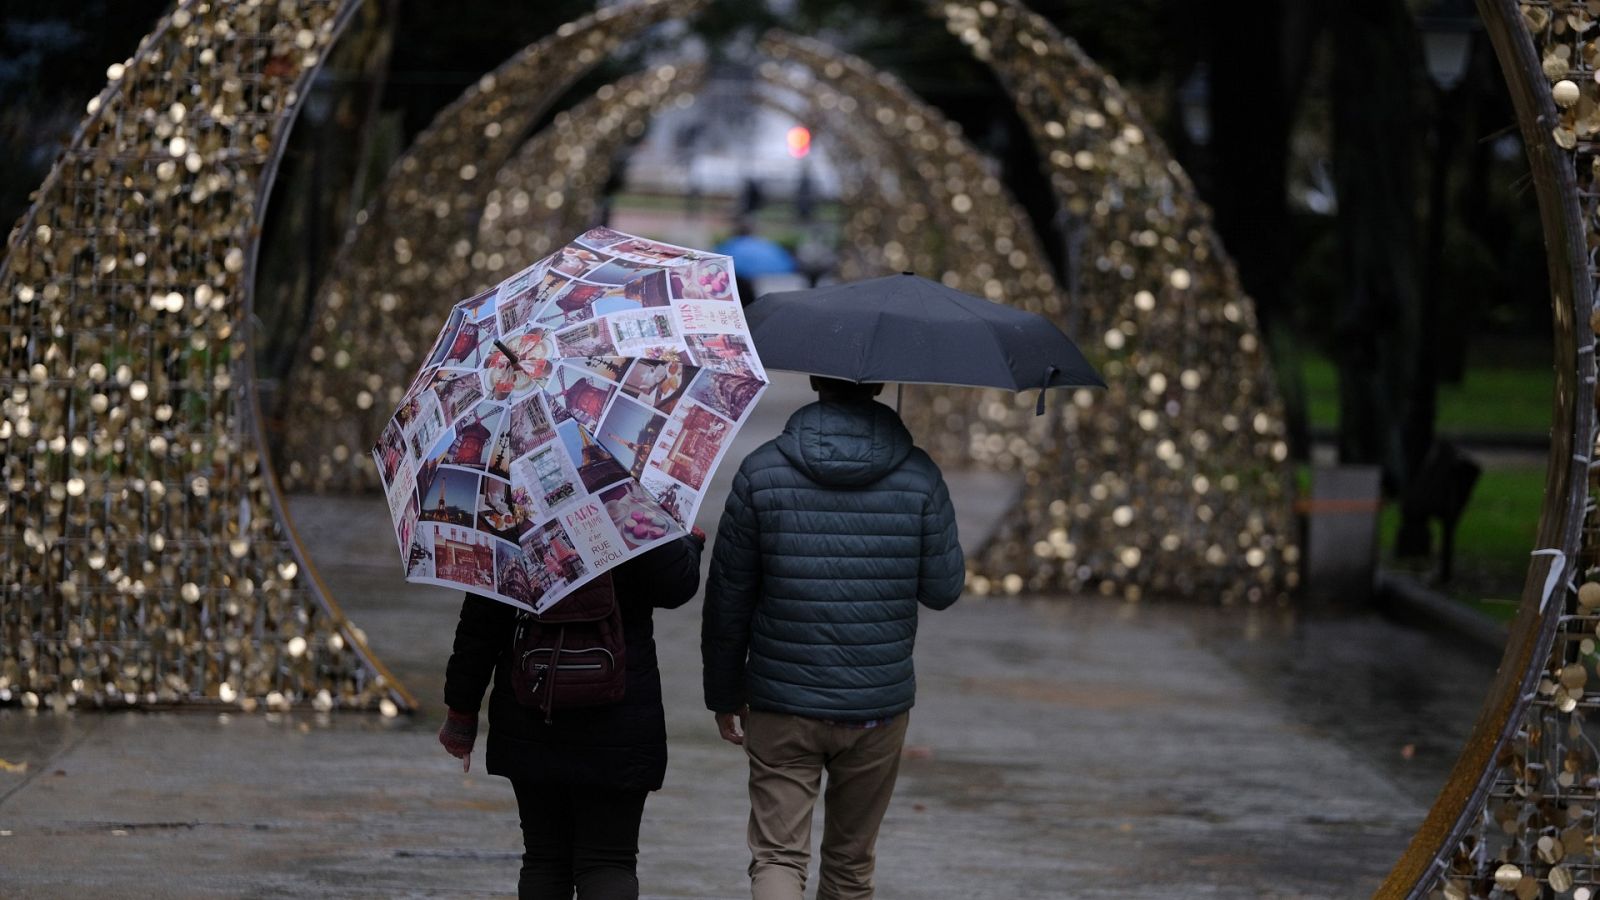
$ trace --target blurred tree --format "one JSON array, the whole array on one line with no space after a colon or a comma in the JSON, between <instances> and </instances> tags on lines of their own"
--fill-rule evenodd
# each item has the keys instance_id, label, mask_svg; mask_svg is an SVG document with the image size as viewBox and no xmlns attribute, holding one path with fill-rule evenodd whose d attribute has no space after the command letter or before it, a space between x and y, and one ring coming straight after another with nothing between
<instances>
[{"instance_id":1,"label":"blurred tree","mask_svg":"<svg viewBox=\"0 0 1600 900\"><path fill-rule=\"evenodd\" d=\"M1433 162L1415 151L1425 132L1413 27L1402 1L1222 0L1031 0L1031 4L1128 87L1195 177L1260 314L1289 404L1297 448L1303 446L1295 347L1315 341L1341 362L1341 448L1347 460L1381 462L1398 488L1419 440L1394 437L1417 382L1407 355L1415 347L1417 175ZM562 23L594 9L593 0L508 4L486 0L384 0L392 48L386 65L338 65L330 76L338 99L324 125L307 119L297 125L271 212L261 294L271 371L290 360L304 296L333 251L348 219L417 131L483 73ZM1002 177L1027 210L1065 283L1066 242L1035 147L995 78L918 0L711 0L709 11L688 25L716 58L747 66L753 37L771 26L820 37L892 72L953 120L1000 164ZM1459 216L1444 227L1440 371L1457 377L1475 322L1496 330L1484 347L1500 355L1509 335L1543 336L1549 327L1540 305L1526 302L1544 283L1537 221L1519 176L1526 169L1492 55L1480 52L1460 97L1462 158L1448 175ZM112 62L127 57L167 0L7 0L0 12L0 220L15 221ZM681 53L680 30L663 29L571 91L578 98L651 54ZM1184 132L1179 91L1201 63L1209 74L1207 141L1196 143Z\"/></svg>"},{"instance_id":2,"label":"blurred tree","mask_svg":"<svg viewBox=\"0 0 1600 900\"><path fill-rule=\"evenodd\" d=\"M67 5L56 0L6 0L0 7L0 227L7 231L26 210L29 194L41 184L59 151L83 117L86 103L106 86L106 66L129 57L167 4L167 0L78 0Z\"/></svg>"},{"instance_id":3,"label":"blurred tree","mask_svg":"<svg viewBox=\"0 0 1600 900\"><path fill-rule=\"evenodd\" d=\"M1322 6L1306 0L1227 0L1194 5L1189 13L1204 18L1196 31L1206 35L1211 173L1205 192L1214 210L1217 231L1237 264L1243 286L1254 302L1258 320L1274 364L1285 402L1290 446L1295 459L1309 458L1310 437L1300 360L1287 311L1289 278L1293 264L1288 187L1291 130L1308 69L1312 45L1323 23Z\"/></svg>"},{"instance_id":4,"label":"blurred tree","mask_svg":"<svg viewBox=\"0 0 1600 900\"><path fill-rule=\"evenodd\" d=\"M1403 0L1348 0L1331 8L1333 161L1338 194L1338 226L1344 282L1344 303L1331 313L1340 383L1339 457L1343 462L1380 464L1389 491L1402 489L1410 472L1403 431L1416 366L1418 295L1415 246L1417 201L1415 189L1417 123L1413 94L1418 84L1415 28Z\"/></svg>"},{"instance_id":5,"label":"blurred tree","mask_svg":"<svg viewBox=\"0 0 1600 900\"><path fill-rule=\"evenodd\" d=\"M528 45L553 32L558 26L595 10L594 0L545 0L539 3L509 3L490 0L454 0L442 3L431 0L400 0L395 25L395 48L387 80L392 89L385 92L384 107L402 112L402 127L407 139L427 126L437 112L460 95L469 85Z\"/></svg>"}]
</instances>

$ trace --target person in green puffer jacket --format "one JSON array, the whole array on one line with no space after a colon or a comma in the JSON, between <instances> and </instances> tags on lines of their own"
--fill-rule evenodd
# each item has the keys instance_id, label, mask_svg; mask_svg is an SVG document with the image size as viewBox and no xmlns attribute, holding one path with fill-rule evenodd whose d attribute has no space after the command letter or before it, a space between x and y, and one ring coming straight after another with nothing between
<instances>
[{"instance_id":1,"label":"person in green puffer jacket","mask_svg":"<svg viewBox=\"0 0 1600 900\"><path fill-rule=\"evenodd\" d=\"M938 467L913 441L896 412L873 400L883 386L813 377L819 400L794 412L781 435L758 448L741 464L719 525L706 592L702 629L705 698L724 740L743 746L749 759L751 877L754 900L799 900L803 895L810 852L811 821L823 771L829 773L818 900L871 897L877 832L893 791L915 687L912 656L920 605L939 610L954 604L964 585L964 562L947 488Z\"/></svg>"}]
</instances>

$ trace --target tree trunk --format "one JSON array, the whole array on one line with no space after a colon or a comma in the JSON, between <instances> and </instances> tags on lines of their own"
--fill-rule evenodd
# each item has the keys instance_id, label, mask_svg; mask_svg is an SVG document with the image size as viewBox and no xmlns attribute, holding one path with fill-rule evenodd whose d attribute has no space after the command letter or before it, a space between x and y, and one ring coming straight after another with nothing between
<instances>
[{"instance_id":1,"label":"tree trunk","mask_svg":"<svg viewBox=\"0 0 1600 900\"><path fill-rule=\"evenodd\" d=\"M1402 490L1410 474L1403 431L1416 370L1419 304L1416 279L1413 92L1417 53L1414 25L1402 0L1346 0L1331 10L1334 54L1332 77L1333 158L1338 197L1338 227L1345 280L1346 303L1332 314L1340 382L1339 456L1343 462L1381 465L1386 488L1392 493Z\"/></svg>"},{"instance_id":2,"label":"tree trunk","mask_svg":"<svg viewBox=\"0 0 1600 900\"><path fill-rule=\"evenodd\" d=\"M1454 113L1459 105L1451 93L1435 92L1432 137L1427 169L1429 182L1425 242L1419 298L1418 331L1408 413L1403 423L1402 436L1407 473L1418 473L1434 441L1440 371L1440 346L1443 322L1460 316L1441 316L1445 288L1443 275L1447 220L1450 214L1449 175L1459 134ZM1401 519L1394 547L1397 556L1426 556L1432 548L1426 506L1407 503L1401 505Z\"/></svg>"},{"instance_id":3,"label":"tree trunk","mask_svg":"<svg viewBox=\"0 0 1600 900\"><path fill-rule=\"evenodd\" d=\"M1461 181L1458 219L1466 233L1488 247L1495 244L1489 189L1493 160L1494 134L1497 129L1508 128L1515 133L1514 116L1505 97L1505 87L1492 51L1481 35L1474 35L1474 52L1467 79L1460 88L1452 111L1463 115L1468 127L1464 176ZM1439 376L1441 384L1460 385L1464 376L1469 340L1482 310L1489 305L1494 288L1480 280L1475 293L1454 299L1452 314L1445 317L1439 340Z\"/></svg>"},{"instance_id":4,"label":"tree trunk","mask_svg":"<svg viewBox=\"0 0 1600 900\"><path fill-rule=\"evenodd\" d=\"M1290 134L1303 73L1291 65L1305 55L1302 44L1316 20L1297 3L1286 4L1280 0L1238 0L1207 5L1205 21L1210 30L1207 55L1211 86L1209 102L1212 127L1210 197L1219 234L1238 266L1242 283L1252 299L1284 399L1291 453L1298 459L1309 458L1310 441L1304 384L1288 311L1287 287L1291 272L1291 222L1286 191Z\"/></svg>"}]
</instances>

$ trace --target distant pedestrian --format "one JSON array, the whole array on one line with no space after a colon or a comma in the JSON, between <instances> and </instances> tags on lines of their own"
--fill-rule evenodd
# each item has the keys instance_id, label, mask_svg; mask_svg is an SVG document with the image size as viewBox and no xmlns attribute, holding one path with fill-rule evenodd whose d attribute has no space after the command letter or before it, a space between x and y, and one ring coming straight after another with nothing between
<instances>
[{"instance_id":1,"label":"distant pedestrian","mask_svg":"<svg viewBox=\"0 0 1600 900\"><path fill-rule=\"evenodd\" d=\"M805 889L812 816L824 771L828 777L818 900L872 897L876 837L893 791L915 690L912 655L920 605L942 610L957 601L964 583L964 563L947 489L938 468L913 440L895 412L872 399L883 387L813 377L819 400L795 412L781 436L757 449L741 464L718 529L705 600L702 639L705 698L724 740L743 745L749 758L751 889L755 900L800 900Z\"/></svg>"},{"instance_id":2,"label":"distant pedestrian","mask_svg":"<svg viewBox=\"0 0 1600 900\"><path fill-rule=\"evenodd\" d=\"M470 593L464 601L446 674L445 699L449 709L438 739L447 751L469 765L477 731L478 710L491 678L487 771L510 779L517 799L525 847L518 887L521 900L570 900L576 888L578 900L633 900L640 895L636 872L640 824L647 793L662 787L667 760L666 732L653 630L653 608L678 608L694 596L699 584L699 568L704 536L697 532L627 561L609 573L624 630L626 687L620 703L548 713L520 704L511 684L512 652L518 610L506 604Z\"/></svg>"}]
</instances>

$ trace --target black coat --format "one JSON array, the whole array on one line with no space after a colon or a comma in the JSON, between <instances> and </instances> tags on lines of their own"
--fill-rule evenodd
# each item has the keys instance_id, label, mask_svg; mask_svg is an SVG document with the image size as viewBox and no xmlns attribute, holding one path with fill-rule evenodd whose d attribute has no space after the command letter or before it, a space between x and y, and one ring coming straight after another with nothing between
<instances>
[{"instance_id":1,"label":"black coat","mask_svg":"<svg viewBox=\"0 0 1600 900\"><path fill-rule=\"evenodd\" d=\"M727 713L747 704L753 709L837 721L866 720L895 715L912 707L915 697L913 654L920 605L939 610L958 601L966 573L953 510L941 472L888 407L874 402L817 402L796 410L781 436L757 449L739 467L720 522L707 583L702 629L705 698L709 709Z\"/></svg>"},{"instance_id":2,"label":"black coat","mask_svg":"<svg viewBox=\"0 0 1600 900\"><path fill-rule=\"evenodd\" d=\"M677 608L692 598L698 589L702 541L686 537L634 558L612 570L624 628L627 684L624 699L618 704L587 709L557 711L548 725L542 713L519 704L510 686L510 656L517 611L507 604L469 593L464 601L446 674L445 701L451 709L468 714L477 712L485 689L493 679L488 715L487 772L513 779L655 791L663 782L667 759L665 722L653 628L653 608Z\"/></svg>"}]
</instances>

